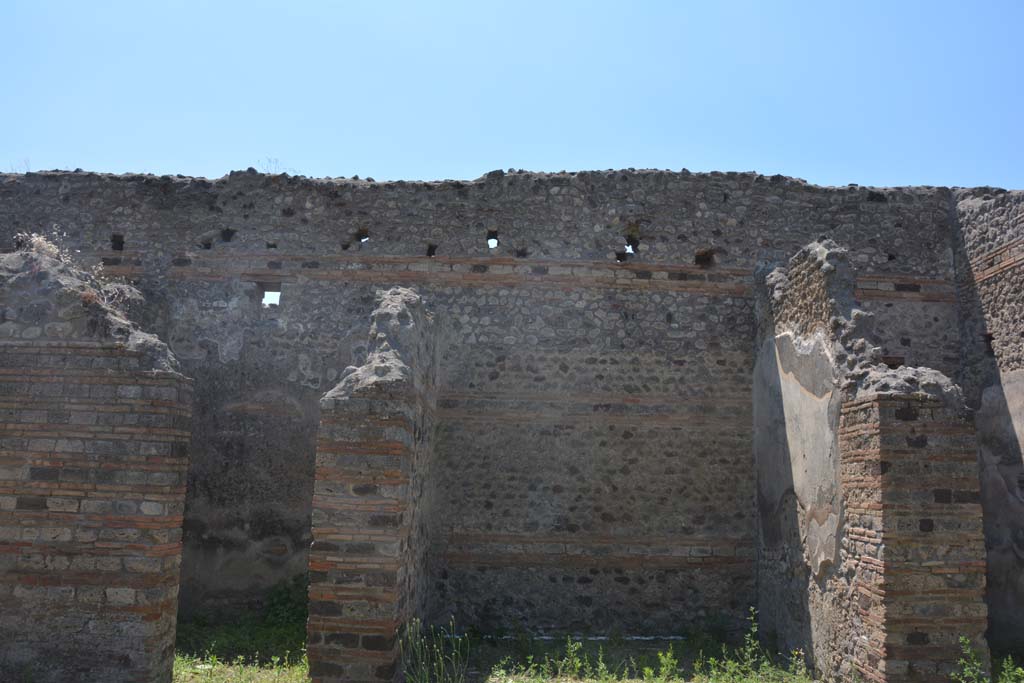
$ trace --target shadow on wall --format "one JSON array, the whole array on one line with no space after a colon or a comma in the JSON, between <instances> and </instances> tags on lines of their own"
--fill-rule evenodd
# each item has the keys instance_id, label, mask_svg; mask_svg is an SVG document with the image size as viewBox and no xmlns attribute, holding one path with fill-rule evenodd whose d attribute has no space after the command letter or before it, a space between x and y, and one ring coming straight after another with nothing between
<instances>
[{"instance_id":1,"label":"shadow on wall","mask_svg":"<svg viewBox=\"0 0 1024 683\"><path fill-rule=\"evenodd\" d=\"M838 537L841 512L838 500L839 463L837 430L840 406L840 398L823 337L804 339L785 334L763 339L755 368L754 393L754 438L760 542L759 573L759 608L762 631L768 645L777 651L800 646L809 658L815 658L814 645L828 637L813 617L811 599L824 591L824 580L838 564Z\"/></svg>"},{"instance_id":2,"label":"shadow on wall","mask_svg":"<svg viewBox=\"0 0 1024 683\"><path fill-rule=\"evenodd\" d=\"M1021 612L1024 608L1024 480L1021 445L1024 439L1024 369L997 374L998 381L981 390L980 405L975 415L977 434L988 569L987 601L989 606L990 624L988 635L991 645L995 650L1024 654L1024 631L1021 627Z\"/></svg>"},{"instance_id":3,"label":"shadow on wall","mask_svg":"<svg viewBox=\"0 0 1024 683\"><path fill-rule=\"evenodd\" d=\"M1024 655L1024 626L1020 617L1024 609L1024 462L1021 445L1024 440L1024 370L1001 371L987 341L987 335L980 335L985 349L976 361L984 378L974 398L977 404L975 415L987 557L987 582L986 599L989 609L989 628L987 636L994 651Z\"/></svg>"},{"instance_id":4,"label":"shadow on wall","mask_svg":"<svg viewBox=\"0 0 1024 683\"><path fill-rule=\"evenodd\" d=\"M310 525L315 427L319 414L314 395L294 397L286 388L237 393L245 396L222 402L210 386L223 378L222 373L210 372L201 380L203 392L198 398L193 442L196 455L190 468L184 526L184 548L179 609L183 619L198 617L225 620L263 605L270 588L306 572L311 534ZM224 391L224 383L216 383L217 391Z\"/></svg>"},{"instance_id":5,"label":"shadow on wall","mask_svg":"<svg viewBox=\"0 0 1024 683\"><path fill-rule=\"evenodd\" d=\"M969 406L973 408L977 438L987 563L986 601L989 609L988 641L994 652L1024 656L1024 546L1024 457L1021 445L1024 441L1024 368L1001 369L994 346L1019 345L1021 339L998 339L997 334L1008 338L1023 331L1018 318L1015 322L1006 298L1020 295L1013 281L1020 282L1020 266L1003 274L1001 283L991 279L983 285L988 291L981 293L969 260L964 235L960 230L954 249L956 255L961 327L960 333L964 366L960 380ZM990 310L1004 307L1009 310Z\"/></svg>"}]
</instances>

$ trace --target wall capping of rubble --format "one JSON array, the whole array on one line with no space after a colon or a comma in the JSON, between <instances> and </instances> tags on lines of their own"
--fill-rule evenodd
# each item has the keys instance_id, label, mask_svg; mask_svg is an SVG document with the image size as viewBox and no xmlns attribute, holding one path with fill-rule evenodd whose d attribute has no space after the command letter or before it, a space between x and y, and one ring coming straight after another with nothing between
<instances>
[{"instance_id":1,"label":"wall capping of rubble","mask_svg":"<svg viewBox=\"0 0 1024 683\"><path fill-rule=\"evenodd\" d=\"M803 650L825 680L913 681L946 680L957 659L957 639L964 635L984 654L987 613L983 602L985 561L974 428L958 387L942 374L927 368L886 368L874 343L872 316L855 307L853 277L846 250L825 239L802 248L784 268L760 271L758 360L755 370L755 462L758 474L759 543L758 586L762 631L781 651Z\"/></svg>"},{"instance_id":2,"label":"wall capping of rubble","mask_svg":"<svg viewBox=\"0 0 1024 683\"><path fill-rule=\"evenodd\" d=\"M167 347L129 322L116 301L131 288L116 286L120 295L71 265L64 257L40 243L0 257L0 467L0 677L4 680L64 681L79 680L167 683L172 674L192 396L191 382L178 373Z\"/></svg>"},{"instance_id":3,"label":"wall capping of rubble","mask_svg":"<svg viewBox=\"0 0 1024 683\"><path fill-rule=\"evenodd\" d=\"M399 675L397 634L409 619L426 617L428 593L424 585L429 579L430 514L434 484L428 479L432 455L437 376L437 333L419 295L407 288L380 290L373 314L366 361L360 366L347 368L341 382L322 398L313 501L313 542L310 553L310 615L308 623L308 652L313 682L388 681Z\"/></svg>"}]
</instances>

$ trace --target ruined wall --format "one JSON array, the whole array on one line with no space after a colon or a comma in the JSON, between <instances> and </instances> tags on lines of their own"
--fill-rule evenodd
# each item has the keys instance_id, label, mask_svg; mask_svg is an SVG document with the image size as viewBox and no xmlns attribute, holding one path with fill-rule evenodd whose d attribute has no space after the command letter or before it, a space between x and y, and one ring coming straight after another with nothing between
<instances>
[{"instance_id":1,"label":"ruined wall","mask_svg":"<svg viewBox=\"0 0 1024 683\"><path fill-rule=\"evenodd\" d=\"M901 367L892 371L879 362L873 316L856 308L854 277L845 250L826 240L810 244L790 260L787 267L764 273L759 308L760 347L754 378L755 456L760 527L758 592L763 634L779 651L803 650L825 680L921 681L946 680L957 660L957 638L965 635L983 653L987 613L983 602L985 561L974 431L958 387L934 369Z\"/></svg>"},{"instance_id":2,"label":"ruined wall","mask_svg":"<svg viewBox=\"0 0 1024 683\"><path fill-rule=\"evenodd\" d=\"M136 296L128 287L104 286L62 261L55 249L28 249L0 257L0 680L170 682L175 631L192 389L165 346L154 337L139 332L115 304Z\"/></svg>"},{"instance_id":3,"label":"ruined wall","mask_svg":"<svg viewBox=\"0 0 1024 683\"><path fill-rule=\"evenodd\" d=\"M1024 492L1024 460L1021 453L1024 440L1024 296L1024 194L989 188L956 191L956 213L959 225L956 237L957 274L961 305L961 337L964 362L962 380L968 401L978 409L975 418L978 433L986 538L988 545L988 601L991 623L989 638L994 648L1024 652Z\"/></svg>"},{"instance_id":4,"label":"ruined wall","mask_svg":"<svg viewBox=\"0 0 1024 683\"><path fill-rule=\"evenodd\" d=\"M472 182L381 183L236 173L219 180L57 173L5 176L0 182L0 231L59 225L87 262L104 260L108 271L137 280L147 296L146 322L168 342L197 386L181 600L185 613L256 600L269 585L306 567L319 397L366 354L365 328L378 286L413 285L451 323L453 339L437 410L436 476L442 491L437 507L438 612L488 631L530 629L671 633L716 617L739 625L755 598L754 479L751 475L752 273L761 260L780 261L822 233L848 244L857 270L857 294L885 334L887 355L956 372L959 344L952 276L948 192L938 189L819 188L791 179L745 174L627 171L554 174L494 173ZM261 307L261 290L281 286L281 306Z\"/></svg>"},{"instance_id":5,"label":"ruined wall","mask_svg":"<svg viewBox=\"0 0 1024 683\"><path fill-rule=\"evenodd\" d=\"M432 478L439 349L442 339L418 294L406 288L380 290L372 318L366 363L346 369L342 381L322 398L312 516L314 541L310 553L310 606L308 652L313 682L393 680L398 672L397 630L411 618L426 618L435 574L430 555L437 490Z\"/></svg>"}]
</instances>

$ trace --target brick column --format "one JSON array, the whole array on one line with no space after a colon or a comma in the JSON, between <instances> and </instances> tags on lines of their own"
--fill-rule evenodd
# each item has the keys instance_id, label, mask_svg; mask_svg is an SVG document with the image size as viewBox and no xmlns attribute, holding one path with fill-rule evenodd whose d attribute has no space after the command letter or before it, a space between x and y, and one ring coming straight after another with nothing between
<instances>
[{"instance_id":1,"label":"brick column","mask_svg":"<svg viewBox=\"0 0 1024 683\"><path fill-rule=\"evenodd\" d=\"M870 394L843 404L840 443L847 530L845 548L858 569L853 587L862 636L854 651L855 665L861 676L870 681L946 681L959 656L958 637L966 635L985 660L986 656L985 557L975 435L971 421L932 396Z\"/></svg>"},{"instance_id":2,"label":"brick column","mask_svg":"<svg viewBox=\"0 0 1024 683\"><path fill-rule=\"evenodd\" d=\"M322 399L313 506L313 542L310 555L310 610L308 652L313 683L390 680L396 676L397 633L407 614L407 602L403 587L407 585L409 526L405 522L410 505L410 467L414 444L415 402L401 397L329 397Z\"/></svg>"},{"instance_id":3,"label":"brick column","mask_svg":"<svg viewBox=\"0 0 1024 683\"><path fill-rule=\"evenodd\" d=\"M181 537L192 397L191 382L176 373L140 370L140 354L111 343L51 341L0 342L0 674L1 680L139 682L165 683L171 680L181 548Z\"/></svg>"},{"instance_id":4,"label":"brick column","mask_svg":"<svg viewBox=\"0 0 1024 683\"><path fill-rule=\"evenodd\" d=\"M322 398L313 496L308 653L313 683L396 681L399 675L397 635L409 618L427 616L431 509L434 487L429 475L433 443L437 347L432 318L425 312L420 297L411 290L397 288L378 292L377 308L372 313L367 359L360 368L350 367L340 383Z\"/></svg>"}]
</instances>

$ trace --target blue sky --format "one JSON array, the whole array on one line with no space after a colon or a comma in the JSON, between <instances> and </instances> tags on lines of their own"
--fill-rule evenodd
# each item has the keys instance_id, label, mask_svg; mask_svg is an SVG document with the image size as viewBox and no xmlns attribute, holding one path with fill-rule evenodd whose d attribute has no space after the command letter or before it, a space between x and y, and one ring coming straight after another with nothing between
<instances>
[{"instance_id":1,"label":"blue sky","mask_svg":"<svg viewBox=\"0 0 1024 683\"><path fill-rule=\"evenodd\" d=\"M369 176L382 179L474 178L496 167L551 171L631 167L783 173L818 183L981 185L1024 188L1024 3L975 1L739 2L571 1L361 2L67 2L0 0L0 38L4 47L0 83L0 171L66 168L217 176L250 166L314 176Z\"/></svg>"}]
</instances>

